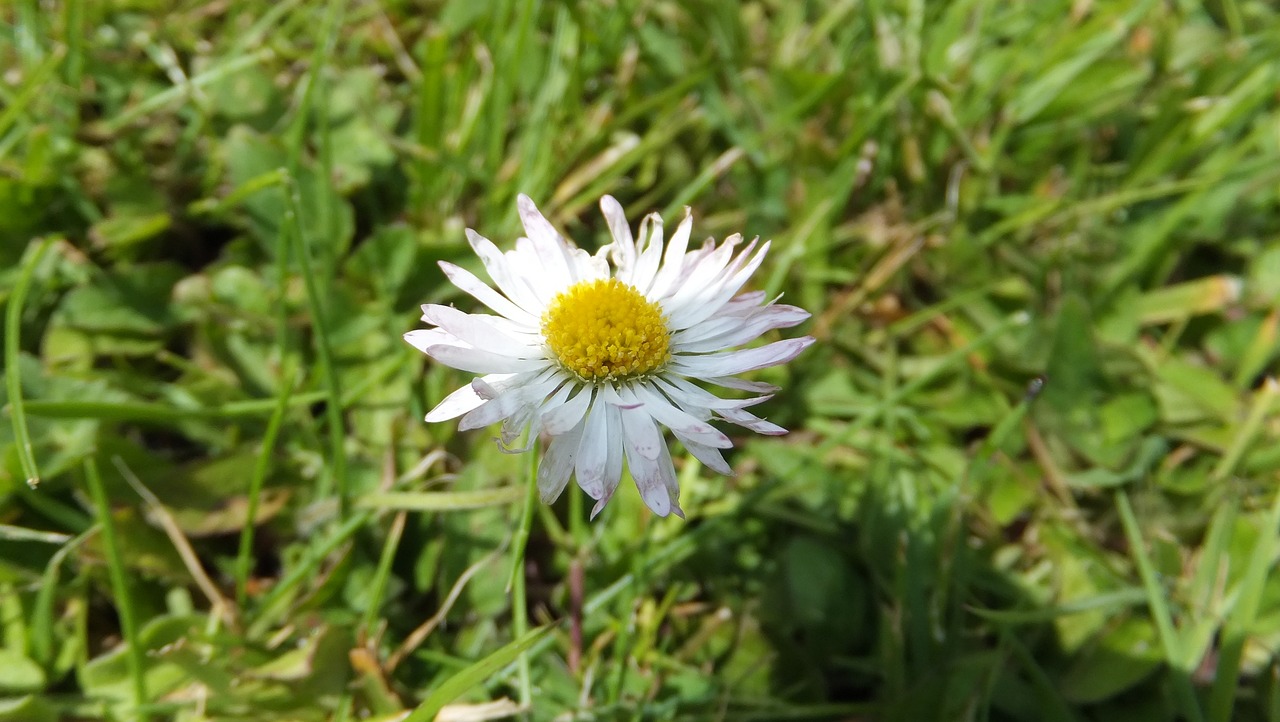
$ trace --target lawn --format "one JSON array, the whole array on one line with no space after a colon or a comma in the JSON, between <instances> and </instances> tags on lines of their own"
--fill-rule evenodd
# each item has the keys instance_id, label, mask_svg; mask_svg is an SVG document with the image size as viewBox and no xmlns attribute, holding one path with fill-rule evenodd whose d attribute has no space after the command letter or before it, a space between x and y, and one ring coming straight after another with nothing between
<instances>
[{"instance_id":1,"label":"lawn","mask_svg":"<svg viewBox=\"0 0 1280 722\"><path fill-rule=\"evenodd\" d=\"M1280 384L1280 10L1265 0L798 1L16 0L0 5L0 297L4 310L0 437L0 722L576 719L999 721L1280 720ZM575 484L549 506L532 493L540 449L503 454L496 427L466 431L423 415L474 375L436 363L405 342L427 302L478 312L480 304L447 282L440 260L487 278L463 231L471 227L508 251L522 234L517 196L527 194L564 235L589 252L611 240L599 199L615 196L633 224L657 211L671 231L690 208L695 242L739 233L773 242L747 289L811 311L812 319L763 339L816 338L795 361L746 375L780 390L752 411L792 431L767 437L725 423L732 477L708 469L669 436L685 518L652 514L628 477L600 516Z\"/></svg>"}]
</instances>

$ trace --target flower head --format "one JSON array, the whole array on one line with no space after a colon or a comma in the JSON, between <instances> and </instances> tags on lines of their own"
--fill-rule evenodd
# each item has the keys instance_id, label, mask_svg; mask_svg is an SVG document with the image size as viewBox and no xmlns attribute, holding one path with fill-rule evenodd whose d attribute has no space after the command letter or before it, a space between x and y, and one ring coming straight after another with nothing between
<instances>
[{"instance_id":1,"label":"flower head","mask_svg":"<svg viewBox=\"0 0 1280 722\"><path fill-rule=\"evenodd\" d=\"M701 463L723 474L733 474L719 450L732 447L731 439L708 422L714 417L764 434L783 434L786 430L745 410L771 397L776 386L733 378L737 374L788 362L814 341L811 337L782 340L754 348L730 351L773 329L795 326L810 316L804 309L766 300L763 292L738 293L762 261L771 244L752 242L735 254L742 237L736 234L718 245L710 238L698 250L688 250L692 221L689 211L665 245L661 217L653 213L642 220L636 242L618 201L606 195L600 204L614 241L592 256L564 239L523 194L517 202L526 235L506 254L469 228L466 236L498 290L456 265L439 263L451 282L497 314L467 314L450 307L426 304L422 319L434 327L407 332L405 340L442 364L482 375L449 395L425 417L431 423L461 417L459 428L466 431L502 421L502 442L508 449L527 428L531 445L542 432L552 439L536 474L540 496L548 504L558 498L571 477L597 502L591 514L597 515L618 488L625 459L645 504L657 515L682 514L674 466L661 428L666 426ZM692 381L756 393L747 399L722 399Z\"/></svg>"}]
</instances>

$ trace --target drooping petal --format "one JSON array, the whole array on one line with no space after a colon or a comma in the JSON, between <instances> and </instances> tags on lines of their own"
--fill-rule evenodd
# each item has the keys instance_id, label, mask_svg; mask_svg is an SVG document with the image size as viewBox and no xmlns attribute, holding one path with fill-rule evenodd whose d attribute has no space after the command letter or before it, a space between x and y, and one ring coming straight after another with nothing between
<instances>
[{"instance_id":1,"label":"drooping petal","mask_svg":"<svg viewBox=\"0 0 1280 722\"><path fill-rule=\"evenodd\" d=\"M546 453L540 461L537 473L537 484L541 500L548 504L554 502L563 491L573 471L575 459L583 430L582 424L563 434L553 437Z\"/></svg>"},{"instance_id":2,"label":"drooping petal","mask_svg":"<svg viewBox=\"0 0 1280 722\"><path fill-rule=\"evenodd\" d=\"M609 447L617 445L608 438L607 409L608 405L602 401L597 401L587 413L584 430L575 467L577 482L584 492L594 499L600 499L604 494L604 481L608 465Z\"/></svg>"},{"instance_id":3,"label":"drooping petal","mask_svg":"<svg viewBox=\"0 0 1280 722\"><path fill-rule=\"evenodd\" d=\"M733 470L723 457L720 449L704 445L673 431L674 435L679 439L687 450L705 466L725 476L733 476Z\"/></svg>"},{"instance_id":4,"label":"drooping petal","mask_svg":"<svg viewBox=\"0 0 1280 722\"><path fill-rule=\"evenodd\" d=\"M670 456L665 457L654 447L652 457L647 455L646 445L651 436L657 436L655 422L640 410L622 411L624 429L623 438L625 455L632 476L646 506L657 515L664 517L671 513L673 502L669 490L669 484L675 484L674 466L670 466ZM640 430L641 422L651 427L652 434ZM629 415L635 419L629 422Z\"/></svg>"},{"instance_id":5,"label":"drooping petal","mask_svg":"<svg viewBox=\"0 0 1280 722\"><path fill-rule=\"evenodd\" d=\"M589 518L594 519L603 509L616 491L620 483L623 467L624 454L623 443L608 443L608 456L603 481L604 485L602 493L593 507ZM606 425L606 438L612 440L620 439L622 434L621 410L612 404L605 403L602 408L606 413L605 417Z\"/></svg>"},{"instance_id":6,"label":"drooping petal","mask_svg":"<svg viewBox=\"0 0 1280 722\"><path fill-rule=\"evenodd\" d=\"M660 446L665 445L661 433L651 415L640 406L630 409L624 409L622 413L623 433L628 442L628 447L645 458L651 460L658 458Z\"/></svg>"}]
</instances>

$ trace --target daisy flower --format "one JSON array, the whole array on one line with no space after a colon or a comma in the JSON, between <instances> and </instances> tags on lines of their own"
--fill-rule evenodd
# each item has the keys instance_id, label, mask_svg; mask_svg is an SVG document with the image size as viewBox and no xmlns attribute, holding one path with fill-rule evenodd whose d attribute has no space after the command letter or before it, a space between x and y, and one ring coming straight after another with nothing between
<instances>
[{"instance_id":1,"label":"daisy flower","mask_svg":"<svg viewBox=\"0 0 1280 722\"><path fill-rule=\"evenodd\" d=\"M770 398L776 386L733 378L736 374L786 363L814 341L809 337L781 340L755 348L732 350L773 329L795 326L810 316L803 309L766 300L763 292L738 293L763 260L771 244L753 241L739 252L737 233L718 245L711 239L692 252L688 247L692 224L689 211L665 245L662 217L651 213L640 224L636 242L619 202L607 195L599 202L614 241L592 255L565 240L525 195L519 195L518 209L526 234L506 253L469 228L465 234L497 289L452 263L439 262L450 282L495 312L469 314L444 305L424 304L422 320L434 327L407 332L406 341L443 365L482 375L449 395L425 416L429 423L461 417L459 430L477 429L502 421L501 441L507 450L527 428L530 447L544 433L551 439L536 476L540 497L549 504L562 493L572 475L594 501L593 519L614 494L626 463L646 506L658 515L680 514L678 478L661 428L666 426L691 454L717 473L733 474L720 451L733 446L729 437L708 422L715 418L770 436L787 431L745 409ZM703 388L704 383L757 394L745 399L723 399Z\"/></svg>"}]
</instances>

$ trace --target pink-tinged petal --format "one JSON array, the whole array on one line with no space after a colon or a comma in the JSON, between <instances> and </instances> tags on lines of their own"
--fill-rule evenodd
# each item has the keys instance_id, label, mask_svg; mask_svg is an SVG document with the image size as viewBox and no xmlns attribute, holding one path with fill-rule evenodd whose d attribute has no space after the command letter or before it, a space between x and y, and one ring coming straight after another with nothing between
<instances>
[{"instance_id":1,"label":"pink-tinged petal","mask_svg":"<svg viewBox=\"0 0 1280 722\"><path fill-rule=\"evenodd\" d=\"M671 328L684 329L713 316L735 295L760 266L771 246L767 241L754 256L750 255L754 241L729 265L725 272L727 277L719 278L698 294L685 312L670 319Z\"/></svg>"},{"instance_id":2,"label":"pink-tinged petal","mask_svg":"<svg viewBox=\"0 0 1280 722\"><path fill-rule=\"evenodd\" d=\"M662 481L667 490L670 506L670 513L682 519L686 516L678 502L680 494L680 489L669 449L664 442L661 451L661 457L657 460L662 474Z\"/></svg>"},{"instance_id":3,"label":"pink-tinged petal","mask_svg":"<svg viewBox=\"0 0 1280 722\"><path fill-rule=\"evenodd\" d=\"M724 458L719 449L704 445L683 436L678 432L673 431L674 436L681 441L687 451L700 461L706 467L725 476L734 476L733 470Z\"/></svg>"},{"instance_id":4,"label":"pink-tinged petal","mask_svg":"<svg viewBox=\"0 0 1280 722\"><path fill-rule=\"evenodd\" d=\"M750 381L728 376L718 376L714 377L706 377L701 380L723 387L755 393L771 394L781 389L777 386L763 382Z\"/></svg>"},{"instance_id":5,"label":"pink-tinged petal","mask_svg":"<svg viewBox=\"0 0 1280 722\"><path fill-rule=\"evenodd\" d=\"M541 500L549 504L555 501L563 491L568 482L573 470L576 455L583 429L582 424L563 434L553 437L546 454L541 459L537 473L537 484Z\"/></svg>"},{"instance_id":6,"label":"pink-tinged petal","mask_svg":"<svg viewBox=\"0 0 1280 722\"><path fill-rule=\"evenodd\" d=\"M758 314L738 322L736 326L729 328L717 326L720 330L703 338L685 341L678 333L673 339L674 353L678 354L706 352L736 347L749 342L770 330L792 327L808 319L811 315L806 311L795 306L783 305L760 307ZM691 332L702 326L694 326ZM713 324L714 320L702 325Z\"/></svg>"},{"instance_id":7,"label":"pink-tinged petal","mask_svg":"<svg viewBox=\"0 0 1280 722\"><path fill-rule=\"evenodd\" d=\"M586 494L595 500L604 497L604 481L608 465L610 440L607 436L607 404L598 401L588 412L576 462L576 479L578 484Z\"/></svg>"},{"instance_id":8,"label":"pink-tinged petal","mask_svg":"<svg viewBox=\"0 0 1280 722\"><path fill-rule=\"evenodd\" d=\"M600 207L613 239L613 243L610 249L616 268L631 270L634 266L637 253L633 236L623 209L617 200L611 196L607 195L600 199Z\"/></svg>"},{"instance_id":9,"label":"pink-tinged petal","mask_svg":"<svg viewBox=\"0 0 1280 722\"><path fill-rule=\"evenodd\" d=\"M484 316L468 314L447 306L428 304L422 306L425 320L442 328L473 347L487 350L506 356L525 358L538 358L544 355L542 348L536 347L509 336L489 324Z\"/></svg>"},{"instance_id":10,"label":"pink-tinged petal","mask_svg":"<svg viewBox=\"0 0 1280 722\"><path fill-rule=\"evenodd\" d=\"M727 376L779 365L790 361L815 341L811 336L774 342L761 347L701 356L678 356L674 358L671 365L672 369L685 375L698 377L715 376Z\"/></svg>"},{"instance_id":11,"label":"pink-tinged petal","mask_svg":"<svg viewBox=\"0 0 1280 722\"><path fill-rule=\"evenodd\" d=\"M787 430L781 426L760 418L742 409L723 409L716 411L718 415L725 420L764 435L774 436L787 434Z\"/></svg>"},{"instance_id":12,"label":"pink-tinged petal","mask_svg":"<svg viewBox=\"0 0 1280 722\"><path fill-rule=\"evenodd\" d=\"M657 300L664 297L673 290L674 283L680 276L684 262L692 226L692 219L691 210L686 205L685 215L667 244L662 264L646 296L651 300Z\"/></svg>"},{"instance_id":13,"label":"pink-tinged petal","mask_svg":"<svg viewBox=\"0 0 1280 722\"><path fill-rule=\"evenodd\" d=\"M733 234L718 246L710 238L699 252L687 256L684 268L673 292L662 300L662 306L667 315L672 317L686 312L693 304L700 292L704 291L718 278L732 258L737 243L741 241L741 234Z\"/></svg>"},{"instance_id":14,"label":"pink-tinged petal","mask_svg":"<svg viewBox=\"0 0 1280 722\"><path fill-rule=\"evenodd\" d=\"M504 254L489 240L470 229L466 229L466 237L474 252L481 261L498 290L528 314L536 316L540 313L541 308L535 295L530 292L524 281L524 275L514 270L510 254Z\"/></svg>"},{"instance_id":15,"label":"pink-tinged petal","mask_svg":"<svg viewBox=\"0 0 1280 722\"><path fill-rule=\"evenodd\" d=\"M592 387L584 386L577 393L565 403L543 414L544 431L553 436L561 434L579 425L592 399Z\"/></svg>"},{"instance_id":16,"label":"pink-tinged petal","mask_svg":"<svg viewBox=\"0 0 1280 722\"><path fill-rule=\"evenodd\" d=\"M492 373L515 373L540 370L550 365L550 361L543 359L524 359L514 358L478 349L438 344L423 349L427 354L441 363L460 370L483 374Z\"/></svg>"},{"instance_id":17,"label":"pink-tinged petal","mask_svg":"<svg viewBox=\"0 0 1280 722\"><path fill-rule=\"evenodd\" d=\"M682 409L696 417L702 418L699 414L706 410L708 419L710 410L739 409L758 404L770 398L770 396L763 396L744 399L722 399L680 377L669 376L655 378L654 382L666 396Z\"/></svg>"},{"instance_id":18,"label":"pink-tinged petal","mask_svg":"<svg viewBox=\"0 0 1280 722\"><path fill-rule=\"evenodd\" d=\"M431 329L416 329L406 333L402 336L408 343L424 353L428 353L427 348L438 345L456 345L464 347L470 346L443 329L433 328Z\"/></svg>"},{"instance_id":19,"label":"pink-tinged petal","mask_svg":"<svg viewBox=\"0 0 1280 722\"><path fill-rule=\"evenodd\" d=\"M538 328L540 323L538 317L523 309L484 283L473 274L449 262L441 261L439 265L451 283L489 308L510 320L525 327Z\"/></svg>"},{"instance_id":20,"label":"pink-tinged petal","mask_svg":"<svg viewBox=\"0 0 1280 722\"><path fill-rule=\"evenodd\" d=\"M628 442L629 449L649 460L657 459L660 453L659 448L665 444L660 431L651 415L641 407L630 409L624 409L622 413L623 432Z\"/></svg>"},{"instance_id":21,"label":"pink-tinged petal","mask_svg":"<svg viewBox=\"0 0 1280 722\"><path fill-rule=\"evenodd\" d=\"M643 410L659 422L683 438L691 438L705 445L720 448L732 448L732 442L726 435L705 421L697 418L677 408L660 393L644 384L636 384L629 390L643 405Z\"/></svg>"},{"instance_id":22,"label":"pink-tinged petal","mask_svg":"<svg viewBox=\"0 0 1280 722\"><path fill-rule=\"evenodd\" d=\"M640 417L656 433L656 427L652 419L640 411L623 412L623 427L628 427L623 436L625 455L635 483L646 506L659 516L666 517L672 510L672 501L666 480L667 474L674 481L675 474L673 467L668 471L661 462L661 455L655 447L653 457L648 457L641 447L647 443L648 435L642 433L642 438L637 438L631 433L639 428L634 424L629 424L627 419L628 415Z\"/></svg>"}]
</instances>

